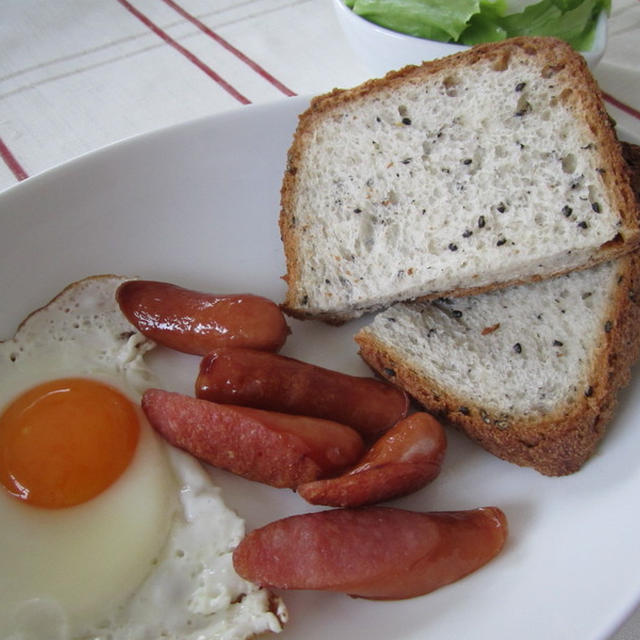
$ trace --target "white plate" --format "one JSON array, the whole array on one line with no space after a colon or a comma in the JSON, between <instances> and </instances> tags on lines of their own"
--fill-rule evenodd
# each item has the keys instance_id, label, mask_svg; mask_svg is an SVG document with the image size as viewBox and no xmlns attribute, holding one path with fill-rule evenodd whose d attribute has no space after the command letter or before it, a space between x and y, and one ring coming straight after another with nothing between
<instances>
[{"instance_id":1,"label":"white plate","mask_svg":"<svg viewBox=\"0 0 640 640\"><path fill-rule=\"evenodd\" d=\"M167 280L181 285L220 292L249 291L282 300L284 264L278 233L279 189L292 132L306 100L297 98L264 106L250 107L119 143L28 180L0 194L0 335L10 338L21 319L71 282L91 274L118 273ZM292 621L280 638L285 639L449 640L534 640L601 639L609 635L640 599L640 512L636 505L640 492L639 377L623 394L616 419L598 454L576 475L552 479L498 460L455 433L450 433L448 454L440 477L430 486L394 504L419 510L461 509L493 504L503 507L510 522L510 537L504 551L489 565L461 581L421 598L397 602L374 602L333 594L308 592L286 593ZM352 338L359 321L340 328L291 321L293 333L282 352L352 373L367 373ZM226 499L253 528L283 516L313 510L291 491L271 489L213 469ZM165 385L190 393L198 363L195 357L163 353L153 361Z\"/></svg>"}]
</instances>

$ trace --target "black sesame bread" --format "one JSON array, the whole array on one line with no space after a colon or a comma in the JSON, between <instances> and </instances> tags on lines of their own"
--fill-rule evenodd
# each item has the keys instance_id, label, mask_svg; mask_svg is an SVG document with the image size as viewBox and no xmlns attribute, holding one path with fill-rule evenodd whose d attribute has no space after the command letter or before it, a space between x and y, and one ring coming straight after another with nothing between
<instances>
[{"instance_id":1,"label":"black sesame bread","mask_svg":"<svg viewBox=\"0 0 640 640\"><path fill-rule=\"evenodd\" d=\"M401 300L468 294L516 283L529 282L589 266L632 250L640 241L636 207L618 142L595 82L581 56L556 39L527 37L479 46L453 56L397 71L349 90L337 90L314 99L306 112L301 115L289 153L281 191L280 227L286 259L288 289L283 308L293 316L338 323Z\"/></svg>"},{"instance_id":2,"label":"black sesame bread","mask_svg":"<svg viewBox=\"0 0 640 640\"><path fill-rule=\"evenodd\" d=\"M576 472L595 451L613 415L617 393L627 381L640 349L640 251L593 267L532 284L522 285L457 299L396 304L380 314L356 335L362 357L371 367L406 390L428 410L442 416L496 456L553 476ZM635 170L635 185L640 193L640 147L625 144L625 155Z\"/></svg>"}]
</instances>

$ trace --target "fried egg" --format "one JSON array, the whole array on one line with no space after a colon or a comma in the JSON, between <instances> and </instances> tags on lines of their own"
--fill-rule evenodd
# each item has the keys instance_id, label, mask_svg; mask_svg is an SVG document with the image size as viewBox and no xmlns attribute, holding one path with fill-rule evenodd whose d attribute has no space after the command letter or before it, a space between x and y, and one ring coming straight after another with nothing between
<instances>
[{"instance_id":1,"label":"fried egg","mask_svg":"<svg viewBox=\"0 0 640 640\"><path fill-rule=\"evenodd\" d=\"M266 631L279 632L288 615L282 601L239 577L233 569L231 553L244 534L244 523L224 502L208 473L190 456L169 446L151 429L139 407L140 394L155 381L143 357L155 345L135 330L120 313L113 294L124 278L98 275L73 284L23 322L13 339L0 343L0 635L1 640L154 640L161 638L187 640L241 640Z\"/></svg>"}]
</instances>

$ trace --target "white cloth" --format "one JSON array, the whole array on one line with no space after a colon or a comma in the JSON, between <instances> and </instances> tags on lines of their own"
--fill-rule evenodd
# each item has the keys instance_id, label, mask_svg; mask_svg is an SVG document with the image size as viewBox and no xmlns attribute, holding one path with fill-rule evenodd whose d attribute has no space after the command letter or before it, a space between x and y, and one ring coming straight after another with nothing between
<instances>
[{"instance_id":1,"label":"white cloth","mask_svg":"<svg viewBox=\"0 0 640 640\"><path fill-rule=\"evenodd\" d=\"M31 176L83 153L130 136L194 118L240 107L246 102L258 103L284 99L288 93L304 95L359 83L367 77L341 35L330 2L314 0L181 0L179 6L164 0L58 0L3 0L0 10L0 138L24 174ZM14 183L19 176L0 161L0 189ZM201 24L191 22L175 8L181 8ZM261 69L238 57L241 53ZM216 41L207 29L225 40ZM266 73L284 85L276 86Z\"/></svg>"},{"instance_id":2,"label":"white cloth","mask_svg":"<svg viewBox=\"0 0 640 640\"><path fill-rule=\"evenodd\" d=\"M369 72L353 54L340 29L329 0L55 0L2 0L0 7L0 190L74 157L127 137L191 119L256 103L285 99L290 95L318 94L336 87L354 86L369 77ZM623 134L640 142L640 0L613 0L607 52L594 74L607 96L607 106ZM638 640L640 636L640 608L611 640Z\"/></svg>"}]
</instances>

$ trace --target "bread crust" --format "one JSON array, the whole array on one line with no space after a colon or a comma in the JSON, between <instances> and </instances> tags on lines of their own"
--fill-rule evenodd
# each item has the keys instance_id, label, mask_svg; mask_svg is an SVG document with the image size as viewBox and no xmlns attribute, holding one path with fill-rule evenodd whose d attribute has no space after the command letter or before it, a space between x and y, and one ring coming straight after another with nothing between
<instances>
[{"instance_id":1,"label":"bread crust","mask_svg":"<svg viewBox=\"0 0 640 640\"><path fill-rule=\"evenodd\" d=\"M304 189L304 185L298 183L298 171L317 122L330 116L331 112L381 91L392 91L394 87L408 83L422 85L438 74L487 62L497 71L505 68L510 59L523 56L536 58L543 73L557 74L561 82L570 82L571 89L564 90L563 97L566 106L583 120L596 140L602 161L601 176L612 199L613 207L620 215L622 222L619 236L601 246L580 268L588 268L600 262L622 255L640 245L639 215L637 202L630 186L629 171L621 152L612 121L606 111L601 92L582 57L563 41L545 37L519 37L500 42L480 45L448 57L426 62L419 66L411 65L350 89L336 89L326 94L313 98L307 110L300 115L297 129L287 155L287 162L281 188L280 232L286 260L286 280L288 288L282 307L286 313L299 319L314 318L333 324L340 324L373 308L361 309L355 306L352 313L317 313L306 310L304 297L301 293L301 258L298 250L304 231L297 223L295 215L295 195L298 189ZM533 281L562 274L576 267L554 269L542 275L514 279L477 287L471 286L449 291L440 291L423 299L445 296L461 296Z\"/></svg>"},{"instance_id":2,"label":"bread crust","mask_svg":"<svg viewBox=\"0 0 640 640\"><path fill-rule=\"evenodd\" d=\"M621 144L622 154L628 168L630 175L630 182L636 196L637 201L640 203L640 145L622 141Z\"/></svg>"}]
</instances>

